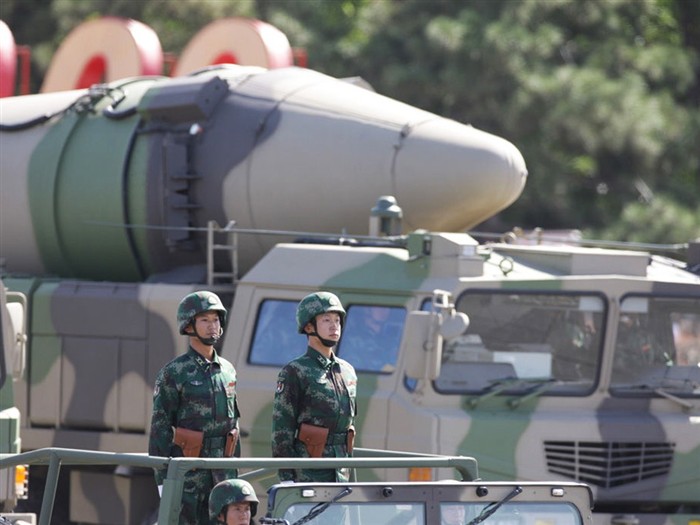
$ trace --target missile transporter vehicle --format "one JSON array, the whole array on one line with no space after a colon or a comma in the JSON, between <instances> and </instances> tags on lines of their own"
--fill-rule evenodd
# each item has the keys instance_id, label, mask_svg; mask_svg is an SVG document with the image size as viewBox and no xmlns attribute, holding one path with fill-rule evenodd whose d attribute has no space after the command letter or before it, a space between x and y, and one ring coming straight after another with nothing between
<instances>
[{"instance_id":1,"label":"missile transporter vehicle","mask_svg":"<svg viewBox=\"0 0 700 525\"><path fill-rule=\"evenodd\" d=\"M593 523L693 523L699 514L700 460L700 374L697 351L697 327L700 320L700 278L681 263L639 251L504 243L478 244L469 234L416 232L403 236L359 240L341 239L278 244L235 284L210 286L230 303L230 319L220 351L237 366L242 413L243 457L269 456L272 400L279 367L305 349L305 339L296 333L294 310L299 300L314 289L330 290L339 295L348 313L338 353L354 364L358 373L358 443L365 448L476 456L482 480L570 481L590 484L595 500ZM18 385L24 449L59 446L130 452L146 450L151 384L147 381L179 341L173 313L180 298L202 285L132 284L6 277L6 285L30 297L32 324L28 380ZM105 523L89 512L108 493L129 508L156 491L150 474L135 469L127 475L75 466L65 472L70 479L70 517L76 522ZM440 469L417 467L368 476L393 481L425 480L440 476ZM34 483L30 472L30 487L45 483L39 468ZM370 317L380 318L379 332L373 335ZM115 492L114 477L130 488Z\"/></svg>"},{"instance_id":2,"label":"missile transporter vehicle","mask_svg":"<svg viewBox=\"0 0 700 525\"><path fill-rule=\"evenodd\" d=\"M271 402L263 394L270 389L267 366L275 370L294 354L293 314L296 302L311 289L328 289L339 295L349 314L338 352L359 370L359 441L365 447L476 456L484 480L574 480L591 485L595 500L595 523L692 523L700 514L700 339L700 277L690 271L700 260L683 263L639 251L538 244L478 243L467 234L445 234L416 231L407 236L365 245L342 241L336 245L280 244L270 252L239 282L224 350L235 347L241 392L255 418L248 441L250 453L263 453L268 446ZM302 289L281 292L285 278L278 270L285 265L308 273ZM414 480L421 473L410 471L406 477Z\"/></svg>"},{"instance_id":3,"label":"missile transporter vehicle","mask_svg":"<svg viewBox=\"0 0 700 525\"><path fill-rule=\"evenodd\" d=\"M252 501L256 523L284 525L308 523L312 525L399 525L478 524L515 523L525 525L534 525L545 522L560 525L585 525L591 522L592 495L589 487L584 484L571 482L492 482L478 480L477 460L470 457L404 453L358 449L355 457L348 459L255 458L231 459L160 458L136 454L117 454L71 449L48 448L21 454L0 454L0 468L27 463L31 465L48 464L50 474L45 487L38 525L49 525L52 520L59 473L63 467L76 464L111 465L120 468L137 466L154 468L166 465L168 474L164 481L163 492L157 513L157 523L176 525L179 521L179 510L185 474L189 469L224 468L237 468L242 478L250 481L271 476L280 468L312 468L322 463L324 468L349 467L355 471L373 467L388 469L436 466L450 469L454 477L438 481L384 481L336 483L291 483L273 484L266 493L266 506L260 494L246 494L246 501Z\"/></svg>"},{"instance_id":4,"label":"missile transporter vehicle","mask_svg":"<svg viewBox=\"0 0 700 525\"><path fill-rule=\"evenodd\" d=\"M219 294L230 312L220 351L238 369L243 457L269 456L272 403L279 367L305 350L306 338L296 333L294 308L310 291L327 290L338 294L348 314L337 354L351 362L358 372L358 447L477 457L483 482L550 480L590 484L594 499L593 523L696 524L700 510L700 291L698 244L689 243L684 261L655 254L650 247L614 248L522 240L517 234L493 240L463 233L512 203L522 191L527 172L520 152L505 140L394 101L350 83L298 68L266 69L233 67L214 68L181 79L129 79L80 91L1 99L0 256L4 286L27 297L26 372L4 391L3 406L19 412L22 451L61 447L118 453L146 452L154 379L161 366L186 349L174 317L180 299L194 290L208 289ZM56 523L139 523L159 499L150 468L71 465L62 470L56 496ZM369 470L364 480L423 481L445 475L435 466ZM32 466L25 508L37 511L50 468Z\"/></svg>"}]
</instances>

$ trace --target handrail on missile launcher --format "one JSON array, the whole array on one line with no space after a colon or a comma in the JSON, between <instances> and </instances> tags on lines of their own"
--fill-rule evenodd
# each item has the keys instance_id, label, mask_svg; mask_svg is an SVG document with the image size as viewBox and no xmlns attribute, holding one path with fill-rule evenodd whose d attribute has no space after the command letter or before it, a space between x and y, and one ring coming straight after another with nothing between
<instances>
[{"instance_id":1,"label":"handrail on missile launcher","mask_svg":"<svg viewBox=\"0 0 700 525\"><path fill-rule=\"evenodd\" d=\"M330 239L336 240L338 244L351 245L364 242L371 243L381 243L386 246L405 247L405 236L398 235L389 237L384 237L368 235L348 235L344 233L327 233L245 228L236 227L236 222L232 220L222 227L217 221L209 220L206 228L192 227L167 227L136 224L118 224L90 221L90 224L103 226L136 229L149 229L160 230L165 229L192 232L206 232L206 269L207 267L206 282L209 287L214 286L216 278L229 278L231 284L235 285L240 277L239 272L238 253L239 249L238 236L242 234L287 237L302 239L306 242L310 240L326 241ZM232 268L230 272L216 271L214 260L216 251L223 251L231 254L231 264ZM224 241L217 241L217 236L225 235Z\"/></svg>"},{"instance_id":2,"label":"handrail on missile launcher","mask_svg":"<svg viewBox=\"0 0 700 525\"><path fill-rule=\"evenodd\" d=\"M280 468L326 469L331 468L396 468L419 467L452 468L459 474L458 481L478 481L478 463L473 457L429 454L359 448L354 449L355 457L349 458L172 458L150 456L144 453L115 453L51 447L17 454L0 454L0 469L21 465L48 465L48 473L38 525L49 525L51 521L61 465L92 465L161 468L167 465L167 474L163 484L163 490L157 523L166 524L177 523L185 475L192 469L240 469L251 468L256 470L241 474L240 478L252 481L273 477Z\"/></svg>"},{"instance_id":3,"label":"handrail on missile launcher","mask_svg":"<svg viewBox=\"0 0 700 525\"><path fill-rule=\"evenodd\" d=\"M239 249L238 236L247 234L286 237L292 237L303 242L326 241L332 239L340 245L380 244L386 246L406 248L406 235L348 235L344 233L328 233L242 228L236 227L236 221L231 220L223 227L213 220L209 220L206 228L188 227L175 227L179 230L206 232L206 282L209 287L215 286L217 279L226 278L234 287L240 278L238 256ZM505 244L517 244L521 243L539 245L548 243L552 244L619 249L642 249L651 252L668 253L685 256L688 269L700 268L700 242L694 241L683 243L665 244L643 243L586 239L575 236L547 232L539 227L529 232L517 227L506 233L495 233L470 231L465 233L475 238L492 239ZM230 252L231 260L231 271L216 271L214 259L217 251ZM120 224L119 227L138 228L153 228L148 225L126 225ZM224 241L217 241L217 236L225 236ZM379 200L394 198L390 196L382 196Z\"/></svg>"}]
</instances>

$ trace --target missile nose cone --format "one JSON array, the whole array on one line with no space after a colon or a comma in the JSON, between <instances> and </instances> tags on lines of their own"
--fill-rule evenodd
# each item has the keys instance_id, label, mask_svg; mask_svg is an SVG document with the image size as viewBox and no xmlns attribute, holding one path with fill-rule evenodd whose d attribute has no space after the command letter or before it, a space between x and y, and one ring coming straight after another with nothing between
<instances>
[{"instance_id":1,"label":"missile nose cone","mask_svg":"<svg viewBox=\"0 0 700 525\"><path fill-rule=\"evenodd\" d=\"M511 204L522 193L527 177L527 170L524 159L516 147L506 140L452 120L437 117L419 123L403 131L404 138L399 147L393 174L397 199L404 210L404 224L411 228L417 228L430 223L432 228L448 231L473 227Z\"/></svg>"},{"instance_id":2,"label":"missile nose cone","mask_svg":"<svg viewBox=\"0 0 700 525\"><path fill-rule=\"evenodd\" d=\"M378 94L373 91L308 70L292 68L261 73L237 88L236 104L241 106L263 93L276 103L265 120L274 122L264 140L251 149L250 160L235 167L224 186L226 213L242 224L260 228L279 228L280 201L269 198L271 187L284 197L284 204L293 203L300 209L312 205L314 213L294 213L284 218L285 227L302 231L315 231L322 225L328 231L346 231L352 234L366 234L367 220L358 210L370 210L380 195L395 195L404 213L403 232L418 228L447 231L457 231L475 226L513 203L523 190L527 173L523 157L513 144L499 137Z\"/></svg>"}]
</instances>

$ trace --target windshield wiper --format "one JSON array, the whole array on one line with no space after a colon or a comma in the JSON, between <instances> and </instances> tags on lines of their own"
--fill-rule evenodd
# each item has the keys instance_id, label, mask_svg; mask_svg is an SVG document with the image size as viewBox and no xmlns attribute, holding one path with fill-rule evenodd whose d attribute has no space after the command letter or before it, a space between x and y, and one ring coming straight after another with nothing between
<instances>
[{"instance_id":1,"label":"windshield wiper","mask_svg":"<svg viewBox=\"0 0 700 525\"><path fill-rule=\"evenodd\" d=\"M352 489L350 487L346 487L330 500L330 501L317 504L311 509L307 515L296 521L293 525L301 525L311 520L325 511L332 504L352 493Z\"/></svg>"},{"instance_id":2,"label":"windshield wiper","mask_svg":"<svg viewBox=\"0 0 700 525\"><path fill-rule=\"evenodd\" d=\"M560 384L560 382L552 378L533 381L534 385L524 396L516 397L513 398L508 401L508 406L511 408L516 408L521 404L532 398L537 397L554 386Z\"/></svg>"},{"instance_id":3,"label":"windshield wiper","mask_svg":"<svg viewBox=\"0 0 700 525\"><path fill-rule=\"evenodd\" d=\"M695 404L680 398L670 393L668 387L664 386L645 383L641 383L637 384L627 384L611 386L610 391L623 390L637 390L648 391L670 400L678 404L685 410L691 410L695 408ZM697 385L692 384L692 388L697 388Z\"/></svg>"},{"instance_id":4,"label":"windshield wiper","mask_svg":"<svg viewBox=\"0 0 700 525\"><path fill-rule=\"evenodd\" d=\"M521 486L517 486L500 501L491 503L485 507L477 517L470 521L467 525L476 525L482 522L488 518L492 515L504 504L524 491Z\"/></svg>"},{"instance_id":5,"label":"windshield wiper","mask_svg":"<svg viewBox=\"0 0 700 525\"><path fill-rule=\"evenodd\" d=\"M681 406L684 410L688 411L694 409L695 407L694 403L684 400L668 392L666 389L660 387L653 390L658 395L674 402Z\"/></svg>"},{"instance_id":6,"label":"windshield wiper","mask_svg":"<svg viewBox=\"0 0 700 525\"><path fill-rule=\"evenodd\" d=\"M475 408L480 401L493 397L506 390L514 386L521 384L522 380L515 377L507 377L495 380L489 385L480 391L475 397L471 397L467 402L470 408Z\"/></svg>"},{"instance_id":7,"label":"windshield wiper","mask_svg":"<svg viewBox=\"0 0 700 525\"><path fill-rule=\"evenodd\" d=\"M479 402L497 395L510 389L523 387L532 385L523 397L511 399L508 403L511 408L518 407L521 403L539 395L553 386L562 383L553 378L526 378L506 377L506 378L495 380L479 394L469 399L467 403L470 408L475 408Z\"/></svg>"}]
</instances>

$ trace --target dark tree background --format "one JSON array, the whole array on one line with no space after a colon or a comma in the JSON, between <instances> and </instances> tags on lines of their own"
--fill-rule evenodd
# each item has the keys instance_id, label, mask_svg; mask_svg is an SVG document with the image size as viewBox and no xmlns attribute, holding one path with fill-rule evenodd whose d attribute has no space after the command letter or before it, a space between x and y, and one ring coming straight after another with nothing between
<instances>
[{"instance_id":1,"label":"dark tree background","mask_svg":"<svg viewBox=\"0 0 700 525\"><path fill-rule=\"evenodd\" d=\"M477 229L506 230L515 226L583 230L587 237L662 243L681 243L700 236L700 0L133 0L1 0L0 18L9 25L18 44L32 46L32 81L35 92L58 44L82 21L107 14L133 18L150 25L158 34L164 50L178 54L200 28L219 17L244 16L262 19L284 31L293 46L306 49L309 67L337 77L360 75L380 93L507 138L522 150L531 176L519 201Z\"/></svg>"}]
</instances>

